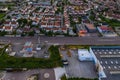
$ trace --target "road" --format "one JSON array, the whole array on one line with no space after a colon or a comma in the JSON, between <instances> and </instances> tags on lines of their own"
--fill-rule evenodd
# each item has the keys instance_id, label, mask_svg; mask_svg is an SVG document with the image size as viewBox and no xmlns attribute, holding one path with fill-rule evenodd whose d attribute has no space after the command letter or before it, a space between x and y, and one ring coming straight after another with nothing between
<instances>
[{"instance_id":1,"label":"road","mask_svg":"<svg viewBox=\"0 0 120 80\"><path fill-rule=\"evenodd\" d=\"M120 37L107 38L101 37L53 37L41 36L40 39L41 43L42 42L48 41L49 44L57 44L55 43L62 45L120 45ZM27 41L32 41L34 43L38 43L38 37L0 37L0 40L11 41L9 42L16 43L25 43Z\"/></svg>"},{"instance_id":2,"label":"road","mask_svg":"<svg viewBox=\"0 0 120 80\"><path fill-rule=\"evenodd\" d=\"M16 72L7 72L4 77L3 80L28 80L26 79L33 75L36 74L38 74L38 80L55 80L55 78L54 69L35 69L26 71ZM47 73L49 74L49 78L46 79L44 76L46 72Z\"/></svg>"}]
</instances>

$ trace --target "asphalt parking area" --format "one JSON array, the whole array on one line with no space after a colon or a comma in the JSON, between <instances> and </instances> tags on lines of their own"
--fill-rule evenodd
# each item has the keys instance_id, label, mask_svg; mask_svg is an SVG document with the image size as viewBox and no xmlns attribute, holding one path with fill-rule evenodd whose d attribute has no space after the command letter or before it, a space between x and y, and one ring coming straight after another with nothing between
<instances>
[{"instance_id":1,"label":"asphalt parking area","mask_svg":"<svg viewBox=\"0 0 120 80\"><path fill-rule=\"evenodd\" d=\"M55 76L54 71L53 69L34 69L32 70L25 71L17 72L7 72L3 79L4 80L28 80L26 79L32 75L37 74L38 74L38 76L39 80L55 80Z\"/></svg>"},{"instance_id":2,"label":"asphalt parking area","mask_svg":"<svg viewBox=\"0 0 120 80\"><path fill-rule=\"evenodd\" d=\"M66 55L67 51L61 51L61 53L64 57L65 56L66 59L68 60L69 64L68 66L65 66L66 72L69 78L70 77L78 77L82 78L80 77L89 78L97 78L97 74L95 70L95 64L94 66L93 62L81 62L78 60L77 51L78 50L70 50L72 57L69 57Z\"/></svg>"},{"instance_id":3,"label":"asphalt parking area","mask_svg":"<svg viewBox=\"0 0 120 80\"><path fill-rule=\"evenodd\" d=\"M46 56L49 57L49 53L47 52L46 54L46 52L50 46L51 45L46 45L44 48L43 46L41 50L36 50L36 48L38 44L33 43L33 51L37 52L33 54L33 57L40 58L46 58ZM12 52L16 52L15 56L18 57L23 57L24 53L20 53L20 50L21 52L23 48L25 43L16 43L12 44L12 45L11 49L12 47Z\"/></svg>"}]
</instances>

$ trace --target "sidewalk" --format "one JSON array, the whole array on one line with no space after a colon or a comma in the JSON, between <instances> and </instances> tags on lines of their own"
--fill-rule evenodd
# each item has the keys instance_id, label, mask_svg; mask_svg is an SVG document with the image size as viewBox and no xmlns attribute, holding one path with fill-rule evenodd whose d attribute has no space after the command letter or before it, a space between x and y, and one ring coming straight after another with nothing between
<instances>
[{"instance_id":1,"label":"sidewalk","mask_svg":"<svg viewBox=\"0 0 120 80\"><path fill-rule=\"evenodd\" d=\"M60 80L61 77L66 73L65 68L59 67L58 68L54 68L55 76L56 80Z\"/></svg>"}]
</instances>

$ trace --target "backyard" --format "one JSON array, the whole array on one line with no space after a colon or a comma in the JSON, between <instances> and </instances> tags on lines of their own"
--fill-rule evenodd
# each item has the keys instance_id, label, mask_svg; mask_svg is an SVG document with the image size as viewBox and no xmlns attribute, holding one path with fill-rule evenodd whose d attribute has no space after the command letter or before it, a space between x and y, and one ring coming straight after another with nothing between
<instances>
[{"instance_id":1,"label":"backyard","mask_svg":"<svg viewBox=\"0 0 120 80\"><path fill-rule=\"evenodd\" d=\"M0 13L0 20L2 20L4 18L5 14L4 13Z\"/></svg>"},{"instance_id":2,"label":"backyard","mask_svg":"<svg viewBox=\"0 0 120 80\"><path fill-rule=\"evenodd\" d=\"M105 16L100 15L99 16L103 22L105 22L109 24L110 26L115 27L116 26L120 26L120 21L114 19L110 19L103 17Z\"/></svg>"}]
</instances>

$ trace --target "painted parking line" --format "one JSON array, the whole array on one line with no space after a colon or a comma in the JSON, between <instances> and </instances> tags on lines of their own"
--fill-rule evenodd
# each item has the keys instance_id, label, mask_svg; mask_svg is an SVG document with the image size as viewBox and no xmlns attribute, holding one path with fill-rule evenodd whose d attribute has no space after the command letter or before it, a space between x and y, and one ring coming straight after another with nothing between
<instances>
[{"instance_id":1,"label":"painted parking line","mask_svg":"<svg viewBox=\"0 0 120 80\"><path fill-rule=\"evenodd\" d=\"M114 40L111 39L101 39L97 41L116 41L113 39Z\"/></svg>"}]
</instances>

